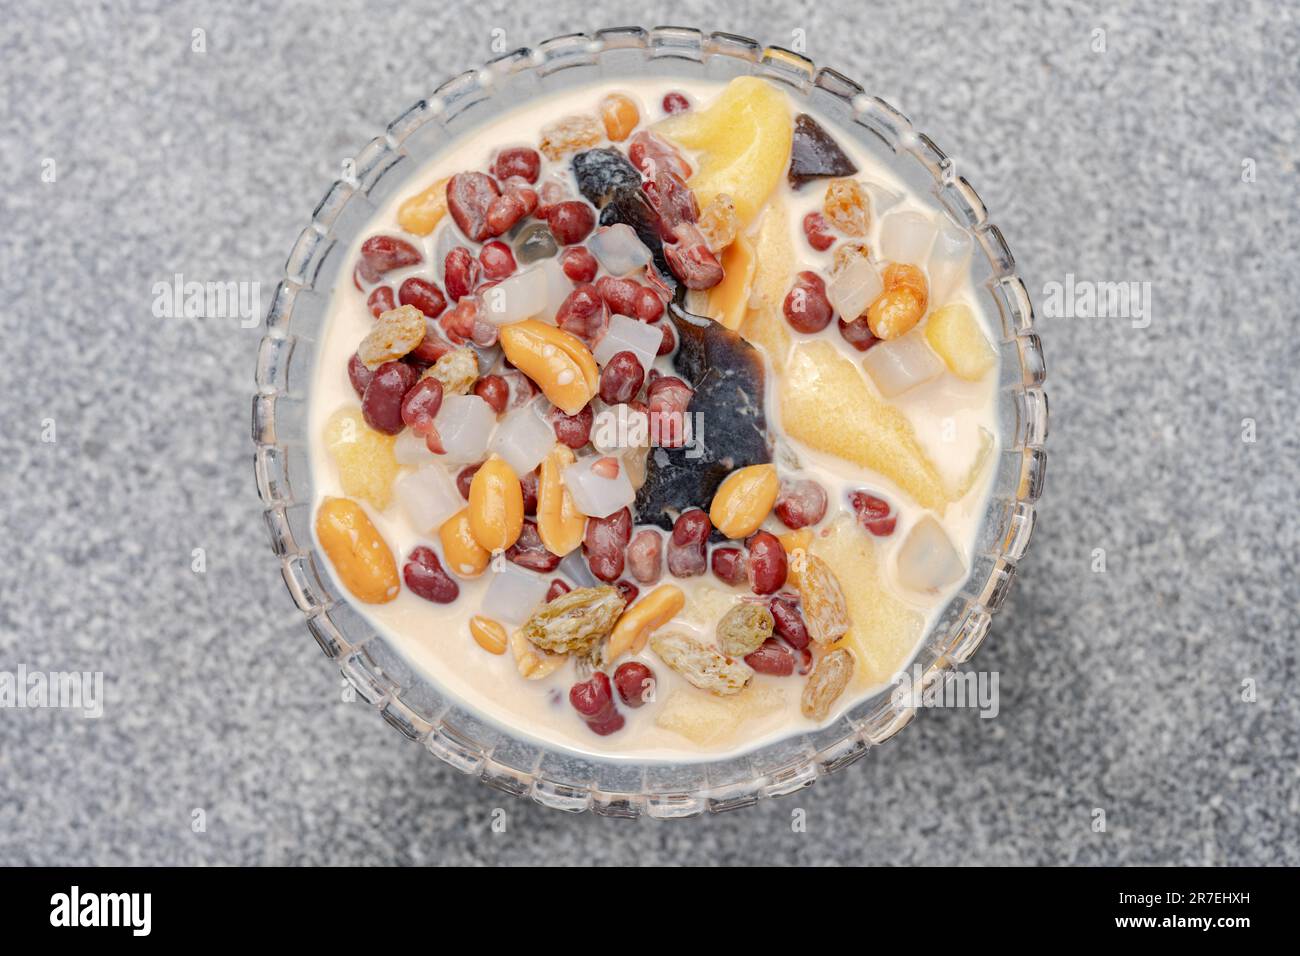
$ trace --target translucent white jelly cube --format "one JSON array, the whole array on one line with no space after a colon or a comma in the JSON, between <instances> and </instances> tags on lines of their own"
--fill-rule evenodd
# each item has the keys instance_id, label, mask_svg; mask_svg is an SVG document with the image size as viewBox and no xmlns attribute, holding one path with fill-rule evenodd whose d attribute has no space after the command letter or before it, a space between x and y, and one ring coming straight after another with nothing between
<instances>
[{"instance_id":1,"label":"translucent white jelly cube","mask_svg":"<svg viewBox=\"0 0 1300 956\"><path fill-rule=\"evenodd\" d=\"M564 301L574 288L574 283L565 275L557 257L543 260L540 268L547 281L547 298L545 308L537 317L542 320L554 325L556 315Z\"/></svg>"},{"instance_id":2,"label":"translucent white jelly cube","mask_svg":"<svg viewBox=\"0 0 1300 956\"><path fill-rule=\"evenodd\" d=\"M484 613L504 624L518 626L528 619L545 597L550 585L550 579L505 560L494 560L488 572L491 576L482 604Z\"/></svg>"},{"instance_id":3,"label":"translucent white jelly cube","mask_svg":"<svg viewBox=\"0 0 1300 956\"><path fill-rule=\"evenodd\" d=\"M635 411L629 404L606 405L600 403L596 408L590 438L594 447L604 454L620 455L629 448L646 446L649 440L649 416L644 412Z\"/></svg>"},{"instance_id":4,"label":"translucent white jelly cube","mask_svg":"<svg viewBox=\"0 0 1300 956\"><path fill-rule=\"evenodd\" d=\"M510 413L499 423L490 445L490 450L499 454L519 476L532 471L555 446L556 440L553 428L538 415L531 403Z\"/></svg>"},{"instance_id":5,"label":"translucent white jelly cube","mask_svg":"<svg viewBox=\"0 0 1300 956\"><path fill-rule=\"evenodd\" d=\"M884 260L922 266L926 263L937 229L935 222L930 216L914 211L898 211L885 216L881 222L880 254Z\"/></svg>"},{"instance_id":6,"label":"translucent white jelly cube","mask_svg":"<svg viewBox=\"0 0 1300 956\"><path fill-rule=\"evenodd\" d=\"M400 476L394 483L394 492L397 500L415 528L427 533L437 529L447 519L464 507L464 503L449 472L441 463L431 462Z\"/></svg>"},{"instance_id":7,"label":"translucent white jelly cube","mask_svg":"<svg viewBox=\"0 0 1300 956\"><path fill-rule=\"evenodd\" d=\"M827 283L827 297L837 312L847 323L866 313L868 306L883 292L883 284L879 271L868 259L855 257Z\"/></svg>"},{"instance_id":8,"label":"translucent white jelly cube","mask_svg":"<svg viewBox=\"0 0 1300 956\"><path fill-rule=\"evenodd\" d=\"M629 225L621 223L599 229L588 241L588 248L605 270L615 276L624 276L643 267L651 261L651 254L648 248L640 241L635 232Z\"/></svg>"},{"instance_id":9,"label":"translucent white jelly cube","mask_svg":"<svg viewBox=\"0 0 1300 956\"><path fill-rule=\"evenodd\" d=\"M930 283L930 301L936 306L943 306L959 286L969 269L973 246L973 240L967 232L945 219L939 229L929 256L927 270Z\"/></svg>"},{"instance_id":10,"label":"translucent white jelly cube","mask_svg":"<svg viewBox=\"0 0 1300 956\"><path fill-rule=\"evenodd\" d=\"M863 359L864 367L882 395L891 398L937 377L944 369L944 363L929 345L919 329L898 338L878 343L868 350Z\"/></svg>"},{"instance_id":11,"label":"translucent white jelly cube","mask_svg":"<svg viewBox=\"0 0 1300 956\"><path fill-rule=\"evenodd\" d=\"M605 366L616 353L623 351L632 351L648 375L663 339L662 333L659 328L626 316L614 315L605 334L593 350L593 355L599 364Z\"/></svg>"},{"instance_id":12,"label":"translucent white jelly cube","mask_svg":"<svg viewBox=\"0 0 1300 956\"><path fill-rule=\"evenodd\" d=\"M897 566L900 583L905 587L920 592L935 593L962 580L967 572L962 558L941 526L933 517L927 514L915 523L898 550Z\"/></svg>"},{"instance_id":13,"label":"translucent white jelly cube","mask_svg":"<svg viewBox=\"0 0 1300 956\"><path fill-rule=\"evenodd\" d=\"M562 479L565 486L571 494L576 508L587 517L605 518L631 504L635 499L635 491L621 459L612 456L590 455L565 468ZM598 463L608 463L612 461L618 469L614 477L606 477L593 470Z\"/></svg>"},{"instance_id":14,"label":"translucent white jelly cube","mask_svg":"<svg viewBox=\"0 0 1300 956\"><path fill-rule=\"evenodd\" d=\"M439 225L434 243L433 262L435 277L439 285L445 285L445 259L447 254L458 245L466 244L466 241L455 227L449 215Z\"/></svg>"},{"instance_id":15,"label":"translucent white jelly cube","mask_svg":"<svg viewBox=\"0 0 1300 956\"><path fill-rule=\"evenodd\" d=\"M433 461L438 457L428 449L425 438L417 435L408 428L403 430L398 436L394 444L394 455L398 463L404 465L422 465Z\"/></svg>"},{"instance_id":16,"label":"translucent white jelly cube","mask_svg":"<svg viewBox=\"0 0 1300 956\"><path fill-rule=\"evenodd\" d=\"M548 309L549 285L547 276L542 267L534 267L514 275L487 289L482 292L484 319L496 325L506 325L536 316Z\"/></svg>"},{"instance_id":17,"label":"translucent white jelly cube","mask_svg":"<svg viewBox=\"0 0 1300 956\"><path fill-rule=\"evenodd\" d=\"M445 397L434 423L445 451L444 461L452 463L472 463L483 459L496 423L496 414L485 400L475 395L454 395Z\"/></svg>"},{"instance_id":18,"label":"translucent white jelly cube","mask_svg":"<svg viewBox=\"0 0 1300 956\"><path fill-rule=\"evenodd\" d=\"M874 182L863 180L862 184L869 196L871 212L877 218L882 216L905 199L904 194Z\"/></svg>"}]
</instances>

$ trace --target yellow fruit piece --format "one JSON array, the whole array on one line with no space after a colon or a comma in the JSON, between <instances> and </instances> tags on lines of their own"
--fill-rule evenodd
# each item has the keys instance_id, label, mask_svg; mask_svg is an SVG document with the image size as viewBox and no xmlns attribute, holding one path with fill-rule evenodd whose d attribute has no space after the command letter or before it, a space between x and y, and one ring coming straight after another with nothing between
<instances>
[{"instance_id":1,"label":"yellow fruit piece","mask_svg":"<svg viewBox=\"0 0 1300 956\"><path fill-rule=\"evenodd\" d=\"M697 745L706 746L720 742L734 736L744 722L773 714L785 706L784 694L774 688L751 685L734 696L720 697L691 688L682 688L673 692L660 708L655 721L658 726L681 735Z\"/></svg>"},{"instance_id":2,"label":"yellow fruit piece","mask_svg":"<svg viewBox=\"0 0 1300 956\"><path fill-rule=\"evenodd\" d=\"M813 531L807 527L778 535L778 539L788 557L801 549L807 550L813 539Z\"/></svg>"},{"instance_id":3,"label":"yellow fruit piece","mask_svg":"<svg viewBox=\"0 0 1300 956\"><path fill-rule=\"evenodd\" d=\"M651 633L664 625L681 611L685 605L685 596L679 587L664 583L626 609L618 619L604 649L603 661L609 664L625 653L640 653Z\"/></svg>"},{"instance_id":4,"label":"yellow fruit piece","mask_svg":"<svg viewBox=\"0 0 1300 956\"><path fill-rule=\"evenodd\" d=\"M494 455L479 468L472 478L468 506L471 531L480 546L492 553L501 552L510 547L518 540L523 526L524 509L521 483L512 468L498 456Z\"/></svg>"},{"instance_id":5,"label":"yellow fruit piece","mask_svg":"<svg viewBox=\"0 0 1300 956\"><path fill-rule=\"evenodd\" d=\"M597 392L599 381L599 368L590 351L577 337L558 328L533 319L529 319L504 326L500 333L500 343L509 361L537 384L547 398L568 415L574 415L586 405Z\"/></svg>"},{"instance_id":6,"label":"yellow fruit piece","mask_svg":"<svg viewBox=\"0 0 1300 956\"><path fill-rule=\"evenodd\" d=\"M957 501L966 496L976 485L986 470L994 445L994 437L986 428L980 427L980 444L970 466L962 478L954 487L950 488L949 497L951 501Z\"/></svg>"},{"instance_id":7,"label":"yellow fruit piece","mask_svg":"<svg viewBox=\"0 0 1300 956\"><path fill-rule=\"evenodd\" d=\"M373 604L388 603L398 595L400 588L396 564L391 550L360 505L348 498L326 498L318 510L315 525L318 540L344 586L360 601Z\"/></svg>"},{"instance_id":8,"label":"yellow fruit piece","mask_svg":"<svg viewBox=\"0 0 1300 956\"><path fill-rule=\"evenodd\" d=\"M932 313L925 323L924 334L931 347L943 360L953 374L968 381L978 381L996 365L997 357L971 309L965 303L951 303Z\"/></svg>"},{"instance_id":9,"label":"yellow fruit piece","mask_svg":"<svg viewBox=\"0 0 1300 956\"><path fill-rule=\"evenodd\" d=\"M447 211L447 186L450 176L437 181L421 192L409 197L400 204L397 217L399 225L407 232L420 236L426 236L432 233Z\"/></svg>"},{"instance_id":10,"label":"yellow fruit piece","mask_svg":"<svg viewBox=\"0 0 1300 956\"><path fill-rule=\"evenodd\" d=\"M508 643L507 633L503 625L493 619L478 615L474 615L469 622L469 628L471 635L477 644L487 652L497 655L504 654Z\"/></svg>"},{"instance_id":11,"label":"yellow fruit piece","mask_svg":"<svg viewBox=\"0 0 1300 956\"><path fill-rule=\"evenodd\" d=\"M924 615L895 597L886 583L883 570L882 546L848 516L842 516L831 525L827 534L815 537L811 551L833 569L842 584L850 621L849 631L831 646L852 649L857 661L857 678L865 686L878 686L890 682L898 671L905 666L915 650L925 627Z\"/></svg>"},{"instance_id":12,"label":"yellow fruit piece","mask_svg":"<svg viewBox=\"0 0 1300 956\"><path fill-rule=\"evenodd\" d=\"M892 405L878 397L856 365L844 358L830 342L815 340L799 344L793 350L785 373L780 382L782 423L788 435L815 450L825 452L873 470L894 481L922 507L942 511L947 501L939 474L921 448L906 417Z\"/></svg>"},{"instance_id":13,"label":"yellow fruit piece","mask_svg":"<svg viewBox=\"0 0 1300 956\"><path fill-rule=\"evenodd\" d=\"M392 499L392 484L400 469L394 451L396 436L386 435L370 428L359 410L341 409L330 418L325 427L325 444L338 468L342 490L349 497L363 499L381 512L388 507Z\"/></svg>"},{"instance_id":14,"label":"yellow fruit piece","mask_svg":"<svg viewBox=\"0 0 1300 956\"><path fill-rule=\"evenodd\" d=\"M732 331L740 328L748 310L749 301L756 268L756 259L753 245L745 238L738 236L724 252L721 260L724 270L723 281L709 291L706 314Z\"/></svg>"},{"instance_id":15,"label":"yellow fruit piece","mask_svg":"<svg viewBox=\"0 0 1300 956\"><path fill-rule=\"evenodd\" d=\"M752 221L776 185L781 181L789 160L794 126L788 99L775 85L757 77L740 77L733 79L708 107L681 112L656 124L655 131L686 148L701 151L699 167L689 183L703 209L719 193L727 193L734 199L742 229Z\"/></svg>"},{"instance_id":16,"label":"yellow fruit piece","mask_svg":"<svg viewBox=\"0 0 1300 956\"><path fill-rule=\"evenodd\" d=\"M445 521L439 529L439 537L448 569L459 577L466 579L478 577L486 568L492 555L478 543L472 531L468 506Z\"/></svg>"},{"instance_id":17,"label":"yellow fruit piece","mask_svg":"<svg viewBox=\"0 0 1300 956\"><path fill-rule=\"evenodd\" d=\"M755 532L771 511L779 491L779 479L774 465L769 463L750 466L735 470L718 486L710 507L709 516L713 526L731 539L743 539Z\"/></svg>"},{"instance_id":18,"label":"yellow fruit piece","mask_svg":"<svg viewBox=\"0 0 1300 956\"><path fill-rule=\"evenodd\" d=\"M748 341L765 352L774 369L780 371L784 366L793 339L783 313L783 303L791 284L794 253L789 230L789 218L784 202L777 201L769 205L761 218L753 244L755 267L750 286L749 309L740 328L741 335Z\"/></svg>"},{"instance_id":19,"label":"yellow fruit piece","mask_svg":"<svg viewBox=\"0 0 1300 956\"><path fill-rule=\"evenodd\" d=\"M587 517L578 510L570 492L563 484L562 476L564 469L576 461L573 450L558 442L540 465L538 485L537 530L544 546L553 553L563 557L582 544Z\"/></svg>"}]
</instances>

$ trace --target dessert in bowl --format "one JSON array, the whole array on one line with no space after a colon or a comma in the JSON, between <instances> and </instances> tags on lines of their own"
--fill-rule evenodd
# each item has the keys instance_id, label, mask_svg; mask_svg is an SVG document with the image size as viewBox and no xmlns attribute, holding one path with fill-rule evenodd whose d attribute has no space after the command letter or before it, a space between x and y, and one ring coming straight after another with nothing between
<instances>
[{"instance_id":1,"label":"dessert in bowl","mask_svg":"<svg viewBox=\"0 0 1300 956\"><path fill-rule=\"evenodd\" d=\"M983 238L910 182L834 111L781 74L801 61L773 51L726 73L605 69L507 105L508 98L380 191L329 256L334 274L321 305L300 418L311 494L297 505L321 588L376 633L387 659L348 646L344 673L445 757L468 737L426 721L401 691L418 679L468 723L541 757L516 775L545 803L692 809L732 792L780 792L829 758L808 743L832 738L843 763L900 725L911 711L889 693L915 659L940 673L973 651L999 598L979 581L981 619L962 592L974 574L1010 579L988 563L990 521L1009 460L1024 461L1024 424L1007 415L1008 382L1024 383L1022 349L1005 349L1006 315L974 258ZM688 767L714 781L652 795L646 780ZM545 783L547 759L587 769L588 781ZM1017 500L1006 525L1022 552L1033 510ZM604 39L596 52L654 48L654 33L620 46ZM720 780L719 766L750 768L744 780ZM801 755L761 774L764 762L781 753ZM601 784L605 772L635 781L626 787Z\"/></svg>"}]
</instances>

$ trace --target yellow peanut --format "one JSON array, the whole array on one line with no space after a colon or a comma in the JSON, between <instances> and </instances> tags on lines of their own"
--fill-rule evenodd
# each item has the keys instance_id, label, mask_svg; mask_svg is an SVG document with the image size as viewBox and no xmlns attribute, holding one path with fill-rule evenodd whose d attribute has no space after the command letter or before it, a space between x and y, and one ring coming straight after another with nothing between
<instances>
[{"instance_id":1,"label":"yellow peanut","mask_svg":"<svg viewBox=\"0 0 1300 956\"><path fill-rule=\"evenodd\" d=\"M639 111L634 101L625 94L613 93L603 98L600 103L600 111L607 138L614 142L621 142L627 138L640 120Z\"/></svg>"},{"instance_id":2,"label":"yellow peanut","mask_svg":"<svg viewBox=\"0 0 1300 956\"><path fill-rule=\"evenodd\" d=\"M553 553L562 556L576 549L582 542L585 530L586 518L577 508L571 494L562 481L563 470L575 461L574 452L567 446L557 443L551 453L544 458L540 466L538 485L537 530L544 546Z\"/></svg>"},{"instance_id":3,"label":"yellow peanut","mask_svg":"<svg viewBox=\"0 0 1300 956\"><path fill-rule=\"evenodd\" d=\"M556 671L565 661L568 655L548 652L537 647L527 640L521 631L514 631L510 637L510 643L518 671L524 679L535 680L541 679Z\"/></svg>"},{"instance_id":4,"label":"yellow peanut","mask_svg":"<svg viewBox=\"0 0 1300 956\"><path fill-rule=\"evenodd\" d=\"M604 663L609 664L625 653L638 653L644 646L651 633L664 625L683 609L685 602L684 593L675 585L665 584L659 586L626 609L617 621L604 649Z\"/></svg>"},{"instance_id":5,"label":"yellow peanut","mask_svg":"<svg viewBox=\"0 0 1300 956\"><path fill-rule=\"evenodd\" d=\"M461 578L474 578L483 573L491 558L490 553L479 544L472 533L468 508L464 508L445 521L439 529L439 536L449 570Z\"/></svg>"},{"instance_id":6,"label":"yellow peanut","mask_svg":"<svg viewBox=\"0 0 1300 956\"><path fill-rule=\"evenodd\" d=\"M426 236L432 233L447 211L447 202L446 191L449 177L439 180L423 191L409 197L400 204L397 217L399 225L406 231L419 236Z\"/></svg>"},{"instance_id":7,"label":"yellow peanut","mask_svg":"<svg viewBox=\"0 0 1300 956\"><path fill-rule=\"evenodd\" d=\"M373 604L387 603L396 597L400 589L396 563L391 550L360 505L348 498L326 498L318 510L315 526L318 539L342 583L360 601Z\"/></svg>"},{"instance_id":8,"label":"yellow peanut","mask_svg":"<svg viewBox=\"0 0 1300 956\"><path fill-rule=\"evenodd\" d=\"M506 630L499 622L483 616L475 615L469 620L469 628L471 635L477 644L486 651L493 654L500 655L505 653L508 641Z\"/></svg>"},{"instance_id":9,"label":"yellow peanut","mask_svg":"<svg viewBox=\"0 0 1300 956\"><path fill-rule=\"evenodd\" d=\"M708 514L713 525L730 539L742 539L755 532L771 511L779 492L779 480L774 464L758 464L735 470L717 488Z\"/></svg>"},{"instance_id":10,"label":"yellow peanut","mask_svg":"<svg viewBox=\"0 0 1300 956\"><path fill-rule=\"evenodd\" d=\"M576 336L533 318L503 326L500 333L500 343L508 360L537 384L547 398L567 415L575 415L596 395L599 383L599 368L589 349Z\"/></svg>"},{"instance_id":11,"label":"yellow peanut","mask_svg":"<svg viewBox=\"0 0 1300 956\"><path fill-rule=\"evenodd\" d=\"M512 468L498 456L494 455L478 469L471 482L468 508L471 531L478 544L491 553L501 552L510 547L518 540L523 526L524 510L521 483Z\"/></svg>"}]
</instances>

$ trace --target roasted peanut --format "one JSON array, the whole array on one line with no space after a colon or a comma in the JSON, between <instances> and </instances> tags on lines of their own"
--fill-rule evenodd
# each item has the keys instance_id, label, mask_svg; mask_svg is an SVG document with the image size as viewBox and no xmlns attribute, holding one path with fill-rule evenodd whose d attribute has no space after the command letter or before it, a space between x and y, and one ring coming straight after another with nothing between
<instances>
[{"instance_id":1,"label":"roasted peanut","mask_svg":"<svg viewBox=\"0 0 1300 956\"><path fill-rule=\"evenodd\" d=\"M639 111L634 101L625 94L613 93L603 98L600 103L600 111L607 138L614 142L621 142L627 138L640 120Z\"/></svg>"},{"instance_id":2,"label":"roasted peanut","mask_svg":"<svg viewBox=\"0 0 1300 956\"><path fill-rule=\"evenodd\" d=\"M415 235L426 236L432 233L447 211L447 187L449 176L437 181L421 192L409 197L400 204L397 216L399 225L406 231Z\"/></svg>"},{"instance_id":3,"label":"roasted peanut","mask_svg":"<svg viewBox=\"0 0 1300 956\"><path fill-rule=\"evenodd\" d=\"M567 415L575 415L596 395L599 385L599 369L593 355L578 338L558 328L533 319L529 319L504 326L500 333L500 343L508 360L539 386L547 398Z\"/></svg>"},{"instance_id":4,"label":"roasted peanut","mask_svg":"<svg viewBox=\"0 0 1300 956\"><path fill-rule=\"evenodd\" d=\"M651 632L664 625L683 609L685 602L684 593L676 585L661 585L627 608L616 623L604 649L603 660L608 665L625 653L638 653L644 646Z\"/></svg>"},{"instance_id":5,"label":"roasted peanut","mask_svg":"<svg viewBox=\"0 0 1300 956\"><path fill-rule=\"evenodd\" d=\"M537 529L543 543L550 552L563 556L577 548L584 539L586 518L577 508L571 494L562 482L562 470L576 461L574 452L565 445L557 443L552 451L540 464L537 497Z\"/></svg>"},{"instance_id":6,"label":"roasted peanut","mask_svg":"<svg viewBox=\"0 0 1300 956\"><path fill-rule=\"evenodd\" d=\"M391 550L360 505L348 498L326 498L317 512L316 533L322 547L343 584L360 601L373 604L387 603L397 597L400 587L396 562Z\"/></svg>"},{"instance_id":7,"label":"roasted peanut","mask_svg":"<svg viewBox=\"0 0 1300 956\"><path fill-rule=\"evenodd\" d=\"M472 532L468 506L446 520L439 529L439 535L448 569L461 578L474 578L483 573L492 555L479 544Z\"/></svg>"},{"instance_id":8,"label":"roasted peanut","mask_svg":"<svg viewBox=\"0 0 1300 956\"><path fill-rule=\"evenodd\" d=\"M533 680L541 679L551 674L563 664L567 658L567 654L554 654L538 648L526 639L521 631L516 631L510 635L510 643L519 674L526 679Z\"/></svg>"},{"instance_id":9,"label":"roasted peanut","mask_svg":"<svg viewBox=\"0 0 1300 956\"><path fill-rule=\"evenodd\" d=\"M742 539L756 531L772 509L779 491L779 481L774 464L758 464L735 470L719 486L712 501L709 516L713 526L731 539Z\"/></svg>"},{"instance_id":10,"label":"roasted peanut","mask_svg":"<svg viewBox=\"0 0 1300 956\"><path fill-rule=\"evenodd\" d=\"M469 628L471 635L477 644L487 652L497 655L504 654L508 642L508 638L505 628L499 622L483 616L475 615L469 620Z\"/></svg>"},{"instance_id":11,"label":"roasted peanut","mask_svg":"<svg viewBox=\"0 0 1300 956\"><path fill-rule=\"evenodd\" d=\"M521 483L512 468L498 456L494 455L478 469L471 481L468 510L471 531L478 544L491 553L501 552L510 547L519 539L523 527L524 509Z\"/></svg>"}]
</instances>

